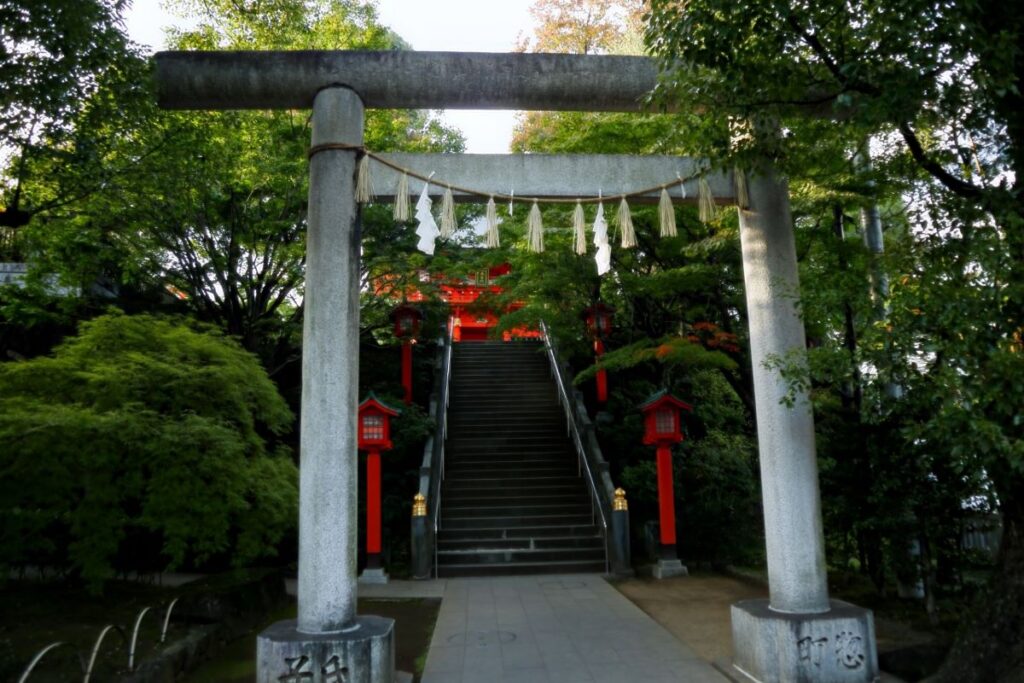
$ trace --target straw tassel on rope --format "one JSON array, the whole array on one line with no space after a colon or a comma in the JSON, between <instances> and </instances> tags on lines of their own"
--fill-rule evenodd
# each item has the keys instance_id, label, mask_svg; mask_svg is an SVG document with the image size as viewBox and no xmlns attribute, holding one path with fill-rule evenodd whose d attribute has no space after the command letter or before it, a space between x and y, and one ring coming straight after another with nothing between
<instances>
[{"instance_id":1,"label":"straw tassel on rope","mask_svg":"<svg viewBox=\"0 0 1024 683\"><path fill-rule=\"evenodd\" d=\"M493 195L491 195L486 206L486 223L487 227L486 236L486 246L489 248L496 248L500 246L500 238L499 234L495 201Z\"/></svg>"},{"instance_id":2,"label":"straw tassel on rope","mask_svg":"<svg viewBox=\"0 0 1024 683\"><path fill-rule=\"evenodd\" d=\"M670 197L667 188L662 188L659 201L660 238L673 237L677 236L677 232L674 208Z\"/></svg>"},{"instance_id":3,"label":"straw tassel on rope","mask_svg":"<svg viewBox=\"0 0 1024 683\"><path fill-rule=\"evenodd\" d=\"M705 223L714 221L717 215L717 211L711 191L708 183L706 177L701 176L698 185L699 192L698 193L699 219Z\"/></svg>"},{"instance_id":4,"label":"straw tassel on rope","mask_svg":"<svg viewBox=\"0 0 1024 683\"><path fill-rule=\"evenodd\" d=\"M442 200L441 218L440 235L444 238L450 238L455 234L456 226L453 195L450 187L447 187Z\"/></svg>"},{"instance_id":5,"label":"straw tassel on rope","mask_svg":"<svg viewBox=\"0 0 1024 683\"><path fill-rule=\"evenodd\" d=\"M359 163L358 168L356 187L356 201L362 204L369 203L372 199L372 194L369 163L370 159L369 155L363 154Z\"/></svg>"},{"instance_id":6,"label":"straw tassel on rope","mask_svg":"<svg viewBox=\"0 0 1024 683\"><path fill-rule=\"evenodd\" d=\"M734 167L734 177L737 206L741 209L745 209L749 207L749 198L746 179L744 170L738 167Z\"/></svg>"},{"instance_id":7,"label":"straw tassel on rope","mask_svg":"<svg viewBox=\"0 0 1024 683\"><path fill-rule=\"evenodd\" d=\"M633 248L637 246L636 236L629 207L625 196L623 196L618 207L617 220L618 225L621 231L621 241L620 246L623 248Z\"/></svg>"},{"instance_id":8,"label":"straw tassel on rope","mask_svg":"<svg viewBox=\"0 0 1024 683\"><path fill-rule=\"evenodd\" d=\"M530 251L536 253L540 253L544 251L543 227L541 213L537 201L534 200L528 219L528 242Z\"/></svg>"},{"instance_id":9,"label":"straw tassel on rope","mask_svg":"<svg viewBox=\"0 0 1024 683\"><path fill-rule=\"evenodd\" d=\"M574 245L575 253L579 255L583 255L587 253L587 249L585 227L585 217L583 208L581 202L577 200L573 214L573 224L575 241Z\"/></svg>"},{"instance_id":10,"label":"straw tassel on rope","mask_svg":"<svg viewBox=\"0 0 1024 683\"><path fill-rule=\"evenodd\" d=\"M410 216L410 209L408 179L407 173L402 173L399 179L397 188L395 194L395 200L393 208L393 219L397 222L405 222L409 220Z\"/></svg>"}]
</instances>

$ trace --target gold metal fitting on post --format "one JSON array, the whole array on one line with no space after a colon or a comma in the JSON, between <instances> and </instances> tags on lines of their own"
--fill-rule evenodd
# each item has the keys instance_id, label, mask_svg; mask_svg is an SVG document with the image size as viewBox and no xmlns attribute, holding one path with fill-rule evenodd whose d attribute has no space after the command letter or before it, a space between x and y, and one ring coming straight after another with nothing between
<instances>
[{"instance_id":1,"label":"gold metal fitting on post","mask_svg":"<svg viewBox=\"0 0 1024 683\"><path fill-rule=\"evenodd\" d=\"M628 503L626 497L626 492L621 488L616 488L614 492L613 511L628 511Z\"/></svg>"},{"instance_id":2,"label":"gold metal fitting on post","mask_svg":"<svg viewBox=\"0 0 1024 683\"><path fill-rule=\"evenodd\" d=\"M427 516L427 509L426 500L423 494L418 493L414 496L414 500L412 508L412 517L423 517Z\"/></svg>"}]
</instances>

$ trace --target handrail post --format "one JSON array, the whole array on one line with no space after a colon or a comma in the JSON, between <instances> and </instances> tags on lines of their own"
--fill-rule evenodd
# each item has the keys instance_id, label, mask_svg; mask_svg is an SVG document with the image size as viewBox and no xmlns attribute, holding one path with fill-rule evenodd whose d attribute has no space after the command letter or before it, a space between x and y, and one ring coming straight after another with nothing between
<instances>
[{"instance_id":1,"label":"handrail post","mask_svg":"<svg viewBox=\"0 0 1024 683\"><path fill-rule=\"evenodd\" d=\"M448 386L450 381L452 345L450 326L445 326L442 335L438 340L438 347L434 367L434 388L430 401L430 416L435 420L435 432L426 441L421 467L418 495L423 497L427 510L426 514L418 523L414 518L411 530L411 546L413 550L413 566L424 569L415 573L414 578L421 579L429 578L432 565L434 577L437 572L437 538L440 527L441 488L445 473L445 443L447 436L447 411L449 404ZM424 537L418 538L416 529L422 527Z\"/></svg>"}]
</instances>

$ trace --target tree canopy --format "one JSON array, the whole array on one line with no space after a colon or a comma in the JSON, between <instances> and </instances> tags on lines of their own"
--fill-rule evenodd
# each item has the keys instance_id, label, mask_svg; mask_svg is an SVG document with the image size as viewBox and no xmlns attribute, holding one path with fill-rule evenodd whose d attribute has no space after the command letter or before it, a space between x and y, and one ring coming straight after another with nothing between
<instances>
[{"instance_id":1,"label":"tree canopy","mask_svg":"<svg viewBox=\"0 0 1024 683\"><path fill-rule=\"evenodd\" d=\"M3 454L0 545L6 568L40 566L78 574L95 586L118 571L158 571L219 559L239 566L276 553L277 544L296 524L297 474L289 450L277 440L291 429L293 415L256 359L214 329L171 317L107 315L82 324L80 333L61 344L52 356L0 365L0 450Z\"/></svg>"},{"instance_id":2,"label":"tree canopy","mask_svg":"<svg viewBox=\"0 0 1024 683\"><path fill-rule=\"evenodd\" d=\"M62 148L77 119L85 114L92 97L102 88L126 88L128 83L119 71L122 64L134 54L134 48L121 29L121 15L127 3L123 0L55 0L47 2L26 2L22 0L3 0L0 5L0 161L5 166L11 165L0 195L0 226L21 227L32 216L32 207L25 208L21 201L21 185L28 162L41 157L79 162Z\"/></svg>"},{"instance_id":3,"label":"tree canopy","mask_svg":"<svg viewBox=\"0 0 1024 683\"><path fill-rule=\"evenodd\" d=\"M924 577L932 606L935 591L956 584L961 522L976 507L1000 511L1003 528L998 573L958 640L939 680L1010 680L1024 662L1019 615L1024 609L1024 476L1024 450L1019 415L1024 387L1007 378L1021 377L1020 326L1024 316L1024 222L1020 198L1023 144L1020 81L1024 16L1019 7L991 2L790 3L652 0L645 40L664 70L655 101L679 103L694 129L693 144L723 165L740 164L755 156L769 156L790 175L805 287L802 305L813 348L811 383L817 389L825 490L832 477L858 475L864 482L839 498L856 514L848 528L856 546L874 549L859 557L866 566L899 565L908 537L923 542ZM847 238L858 210L869 212L877 205L886 219L885 254ZM784 135L768 139L749 134L746 122L781 126ZM899 497L887 493L895 481L903 482ZM860 227L870 241L869 221Z\"/></svg>"}]
</instances>

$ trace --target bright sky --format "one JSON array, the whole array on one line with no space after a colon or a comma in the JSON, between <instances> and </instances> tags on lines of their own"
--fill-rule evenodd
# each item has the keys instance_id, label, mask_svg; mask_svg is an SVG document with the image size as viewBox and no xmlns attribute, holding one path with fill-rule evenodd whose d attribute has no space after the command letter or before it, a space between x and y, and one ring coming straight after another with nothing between
<instances>
[{"instance_id":1,"label":"bright sky","mask_svg":"<svg viewBox=\"0 0 1024 683\"><path fill-rule=\"evenodd\" d=\"M465 51L510 52L520 34L532 36L533 22L528 10L535 0L377 0L380 20L418 50L431 51ZM446 122L463 130L467 140L467 151L475 153L506 153L509 147L514 113L510 111L463 111L445 111ZM172 23L173 18L161 8L162 0L134 0L126 21L129 35L135 40L156 50L164 48L163 29Z\"/></svg>"}]
</instances>

